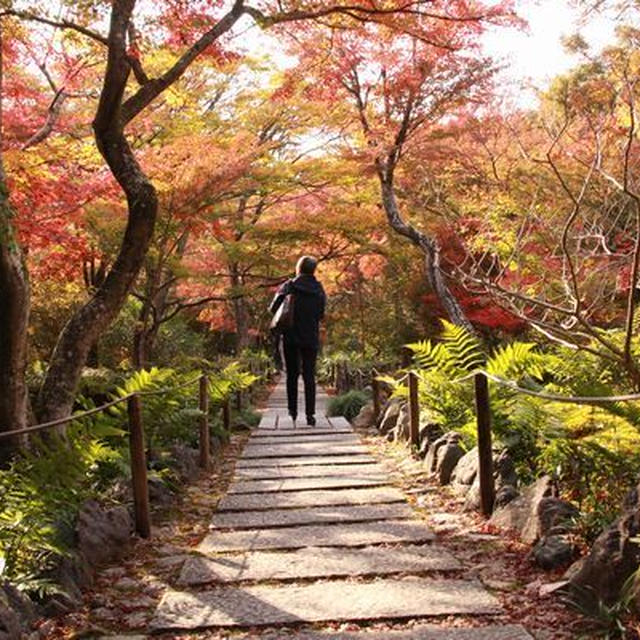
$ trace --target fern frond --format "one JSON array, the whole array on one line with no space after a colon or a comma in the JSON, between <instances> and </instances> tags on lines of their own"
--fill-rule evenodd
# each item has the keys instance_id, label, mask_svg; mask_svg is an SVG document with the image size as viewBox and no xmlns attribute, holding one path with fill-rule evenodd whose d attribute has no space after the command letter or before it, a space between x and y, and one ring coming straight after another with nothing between
<instances>
[{"instance_id":1,"label":"fern frond","mask_svg":"<svg viewBox=\"0 0 640 640\"><path fill-rule=\"evenodd\" d=\"M536 345L532 343L517 342L514 342L498 347L487 362L487 371L494 375L505 378L513 378L518 379L524 376L529 376L540 379L543 377L546 370L544 357L535 352Z\"/></svg>"},{"instance_id":2,"label":"fern frond","mask_svg":"<svg viewBox=\"0 0 640 640\"><path fill-rule=\"evenodd\" d=\"M475 336L470 333L464 328L453 324L449 322L444 321L444 330L442 335L442 339L448 350L453 357L458 367L466 371L471 371L483 367L486 362L486 353L480 340Z\"/></svg>"}]
</instances>

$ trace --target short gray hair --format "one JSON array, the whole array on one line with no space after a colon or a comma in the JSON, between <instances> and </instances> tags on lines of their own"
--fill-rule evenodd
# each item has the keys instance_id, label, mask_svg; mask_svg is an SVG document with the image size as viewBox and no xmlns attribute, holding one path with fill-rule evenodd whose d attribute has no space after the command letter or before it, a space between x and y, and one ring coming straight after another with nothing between
<instances>
[{"instance_id":1,"label":"short gray hair","mask_svg":"<svg viewBox=\"0 0 640 640\"><path fill-rule=\"evenodd\" d=\"M315 272L318 263L317 259L311 256L306 255L301 257L298 261L296 265L296 273L300 274L313 275Z\"/></svg>"}]
</instances>

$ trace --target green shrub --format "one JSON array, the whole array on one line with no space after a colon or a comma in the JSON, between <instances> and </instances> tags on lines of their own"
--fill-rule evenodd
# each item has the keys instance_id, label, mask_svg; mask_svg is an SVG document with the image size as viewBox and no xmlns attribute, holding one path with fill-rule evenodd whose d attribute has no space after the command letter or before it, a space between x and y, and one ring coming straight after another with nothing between
<instances>
[{"instance_id":1,"label":"green shrub","mask_svg":"<svg viewBox=\"0 0 640 640\"><path fill-rule=\"evenodd\" d=\"M332 416L343 416L350 421L356 417L364 405L369 402L369 396L365 391L353 390L330 399L327 409L327 415Z\"/></svg>"},{"instance_id":2,"label":"green shrub","mask_svg":"<svg viewBox=\"0 0 640 640\"><path fill-rule=\"evenodd\" d=\"M90 426L70 425L65 441L55 435L39 445L37 454L25 452L14 460L10 467L0 471L0 575L16 584L21 589L39 594L56 590L56 586L40 578L59 556L64 555L73 538L72 531L80 505L89 497L95 496L106 488L105 479L110 478L114 468L123 469L125 465L126 448L119 449L109 446L91 432Z\"/></svg>"}]
</instances>

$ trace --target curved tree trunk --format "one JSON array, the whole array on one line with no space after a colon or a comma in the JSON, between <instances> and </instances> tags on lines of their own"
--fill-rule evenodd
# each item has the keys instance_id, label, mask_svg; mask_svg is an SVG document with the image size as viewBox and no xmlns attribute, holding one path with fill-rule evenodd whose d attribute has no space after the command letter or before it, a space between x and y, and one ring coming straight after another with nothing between
<instances>
[{"instance_id":1,"label":"curved tree trunk","mask_svg":"<svg viewBox=\"0 0 640 640\"><path fill-rule=\"evenodd\" d=\"M29 401L25 375L27 360L27 336L30 302L30 293L27 272L12 223L13 211L9 201L9 196L2 158L2 106L3 86L2 27L0 23L0 302L0 432L21 429L27 426ZM19 446L23 439L16 437L0 439L0 463L5 462Z\"/></svg>"},{"instance_id":2,"label":"curved tree trunk","mask_svg":"<svg viewBox=\"0 0 640 640\"><path fill-rule=\"evenodd\" d=\"M126 195L128 206L128 222L118 256L106 278L91 300L74 314L62 331L55 349L39 396L38 415L41 420L51 420L69 415L72 409L75 391L83 365L94 342L119 313L142 265L152 236L158 208L156 191L141 169L124 135L121 114L122 99L130 70L126 55L126 33L135 0L122 0L113 4L109 37L109 52L103 87L97 112L93 125L97 144L111 171Z\"/></svg>"},{"instance_id":3,"label":"curved tree trunk","mask_svg":"<svg viewBox=\"0 0 640 640\"><path fill-rule=\"evenodd\" d=\"M472 334L476 335L476 330L466 316L458 301L451 291L440 269L440 251L437 241L402 220L398 207L392 182L383 175L380 176L383 206L389 223L394 230L408 239L421 249L425 257L426 274L430 284L450 319L455 324L463 327Z\"/></svg>"}]
</instances>

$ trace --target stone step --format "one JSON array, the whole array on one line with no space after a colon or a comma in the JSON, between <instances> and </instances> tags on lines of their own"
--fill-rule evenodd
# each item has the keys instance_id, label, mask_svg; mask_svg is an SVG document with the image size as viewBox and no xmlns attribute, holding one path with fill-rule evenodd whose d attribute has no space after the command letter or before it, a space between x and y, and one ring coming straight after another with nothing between
<instances>
[{"instance_id":1,"label":"stone step","mask_svg":"<svg viewBox=\"0 0 640 640\"><path fill-rule=\"evenodd\" d=\"M265 493L299 491L312 491L326 489L346 489L360 487L371 487L389 485L386 473L376 476L370 475L366 477L348 476L332 477L298 478L263 480L253 480L237 481L231 484L228 490L228 494L242 494Z\"/></svg>"},{"instance_id":2,"label":"stone step","mask_svg":"<svg viewBox=\"0 0 640 640\"><path fill-rule=\"evenodd\" d=\"M274 494L240 494L225 495L218 504L218 511L237 511L258 510L314 506L366 504L397 502L404 502L404 496L398 489L390 487L355 489L287 492Z\"/></svg>"},{"instance_id":3,"label":"stone step","mask_svg":"<svg viewBox=\"0 0 640 640\"><path fill-rule=\"evenodd\" d=\"M413 512L408 504L400 502L393 503L372 505L332 506L280 509L274 509L262 511L233 511L218 513L214 513L210 526L213 530L235 529L272 528L276 527L309 524L321 524L374 521L378 522L391 519L407 519L413 517Z\"/></svg>"},{"instance_id":4,"label":"stone step","mask_svg":"<svg viewBox=\"0 0 640 640\"><path fill-rule=\"evenodd\" d=\"M338 433L324 433L318 434L311 432L307 433L273 436L256 436L252 435L248 445L278 445L306 443L312 443L317 444L319 448L326 444L361 444L361 440L356 434L340 432Z\"/></svg>"},{"instance_id":5,"label":"stone step","mask_svg":"<svg viewBox=\"0 0 640 640\"><path fill-rule=\"evenodd\" d=\"M419 520L387 520L382 522L357 522L334 524L311 525L237 531L214 532L207 534L197 549L200 553L207 554L265 549L294 549L313 546L363 546L377 544L391 544L405 542L431 542L435 536L425 523Z\"/></svg>"},{"instance_id":6,"label":"stone step","mask_svg":"<svg viewBox=\"0 0 640 640\"><path fill-rule=\"evenodd\" d=\"M340 465L377 463L377 461L374 457L364 454L356 455L325 455L279 458L259 458L239 459L236 464L236 469L263 467L267 467L274 468L279 467L302 466L310 465L314 466L321 465Z\"/></svg>"},{"instance_id":7,"label":"stone step","mask_svg":"<svg viewBox=\"0 0 640 640\"><path fill-rule=\"evenodd\" d=\"M364 445L353 443L343 444L304 442L290 444L274 445L264 445L256 444L249 442L245 447L242 453L241 459L260 458L271 458L328 455L349 455L368 454L368 449Z\"/></svg>"},{"instance_id":8,"label":"stone step","mask_svg":"<svg viewBox=\"0 0 640 640\"><path fill-rule=\"evenodd\" d=\"M254 480L262 480L290 478L341 477L355 477L359 478L370 477L383 477L388 478L388 473L381 465L373 464L362 464L346 465L323 465L260 467L236 469L235 477L240 481L249 479Z\"/></svg>"},{"instance_id":9,"label":"stone step","mask_svg":"<svg viewBox=\"0 0 640 640\"><path fill-rule=\"evenodd\" d=\"M178 583L182 586L193 586L214 583L230 583L242 581L265 581L354 576L385 575L404 572L423 573L430 571L449 571L461 569L461 564L452 555L443 549L431 546L403 545L396 547L367 547L360 549L333 547L320 548L312 547L286 552L250 552L213 558L189 557L183 566Z\"/></svg>"},{"instance_id":10,"label":"stone step","mask_svg":"<svg viewBox=\"0 0 640 640\"><path fill-rule=\"evenodd\" d=\"M255 428L251 433L251 440L258 443L263 441L262 438L281 438L284 440L291 438L318 438L321 436L333 437L342 436L347 436L354 435L353 429L313 429L309 428L305 429L269 429Z\"/></svg>"},{"instance_id":11,"label":"stone step","mask_svg":"<svg viewBox=\"0 0 640 640\"><path fill-rule=\"evenodd\" d=\"M352 429L353 428L347 419L343 416L333 416L327 418L331 425L335 428L348 428Z\"/></svg>"},{"instance_id":12,"label":"stone step","mask_svg":"<svg viewBox=\"0 0 640 640\"><path fill-rule=\"evenodd\" d=\"M403 579L382 579L367 583L342 580L331 580L302 585L292 585L236 587L219 587L211 590L192 593L169 591L163 595L150 625L152 633L179 629L190 630L215 627L243 627L306 622L391 619L461 614L488 615L501 613L501 608L496 598L489 594L479 583L459 580L441 580L410 577Z\"/></svg>"},{"instance_id":13,"label":"stone step","mask_svg":"<svg viewBox=\"0 0 640 640\"><path fill-rule=\"evenodd\" d=\"M298 633L292 632L287 635L288 640L535 640L521 625L489 626L479 626L459 628L450 628L432 625L417 625L408 630L361 631L341 632L331 631L327 632L315 631L302 631Z\"/></svg>"}]
</instances>

